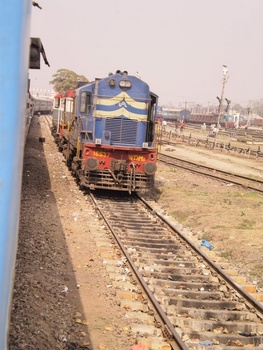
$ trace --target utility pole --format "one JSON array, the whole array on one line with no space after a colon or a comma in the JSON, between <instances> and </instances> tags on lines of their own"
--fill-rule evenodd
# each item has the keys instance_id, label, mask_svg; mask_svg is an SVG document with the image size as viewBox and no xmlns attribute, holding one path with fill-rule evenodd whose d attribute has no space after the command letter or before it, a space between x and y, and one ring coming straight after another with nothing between
<instances>
[{"instance_id":1,"label":"utility pole","mask_svg":"<svg viewBox=\"0 0 263 350\"><path fill-rule=\"evenodd\" d=\"M223 65L223 84L222 89L221 96L220 100L217 96L217 98L219 101L219 107L217 123L217 128L219 129L220 122L220 118L222 111L223 101L224 95L225 85L227 81L228 77L227 72L228 74L228 70L227 66Z\"/></svg>"},{"instance_id":2,"label":"utility pole","mask_svg":"<svg viewBox=\"0 0 263 350\"><path fill-rule=\"evenodd\" d=\"M220 121L220 119L222 111L223 102L225 86L226 83L228 78L228 69L226 65L223 65L223 83L221 95L221 98L217 97L217 98L219 102L218 116L217 121L217 129L218 129L215 136L214 147L215 149L216 143L217 135L219 131Z\"/></svg>"},{"instance_id":3,"label":"utility pole","mask_svg":"<svg viewBox=\"0 0 263 350\"><path fill-rule=\"evenodd\" d=\"M251 109L252 108L248 107L248 117L246 125L246 129L247 128L250 126L251 114Z\"/></svg>"}]
</instances>

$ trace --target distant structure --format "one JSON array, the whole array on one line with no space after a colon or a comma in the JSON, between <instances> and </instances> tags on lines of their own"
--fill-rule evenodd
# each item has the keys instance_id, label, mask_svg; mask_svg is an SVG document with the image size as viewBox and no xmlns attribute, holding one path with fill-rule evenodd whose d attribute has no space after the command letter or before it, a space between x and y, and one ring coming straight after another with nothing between
<instances>
[{"instance_id":1,"label":"distant structure","mask_svg":"<svg viewBox=\"0 0 263 350\"><path fill-rule=\"evenodd\" d=\"M30 91L31 95L35 98L53 98L55 96L56 92L54 90L40 89L30 89Z\"/></svg>"}]
</instances>

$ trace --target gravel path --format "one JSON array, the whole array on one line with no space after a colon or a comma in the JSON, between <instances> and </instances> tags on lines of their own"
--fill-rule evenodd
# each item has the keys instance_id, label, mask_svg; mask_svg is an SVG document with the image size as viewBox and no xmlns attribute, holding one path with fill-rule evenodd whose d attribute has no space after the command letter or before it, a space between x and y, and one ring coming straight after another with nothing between
<instances>
[{"instance_id":1,"label":"gravel path","mask_svg":"<svg viewBox=\"0 0 263 350\"><path fill-rule=\"evenodd\" d=\"M63 157L58 151L49 130L45 125L43 117L35 117L32 122L25 150L19 243L17 258L12 314L10 330L10 350L29 349L39 350L72 349L85 349L130 350L134 340L128 333L125 327L125 312L119 307L113 289L108 289L109 280L96 244L99 235L105 234L105 230L92 206L77 186L63 161ZM38 138L45 138L45 142L40 142Z\"/></svg>"}]
</instances>

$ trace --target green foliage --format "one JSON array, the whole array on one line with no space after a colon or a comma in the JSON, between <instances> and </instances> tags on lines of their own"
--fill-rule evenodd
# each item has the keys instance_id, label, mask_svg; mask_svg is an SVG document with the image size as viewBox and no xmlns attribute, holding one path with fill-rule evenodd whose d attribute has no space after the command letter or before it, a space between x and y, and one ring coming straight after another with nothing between
<instances>
[{"instance_id":1,"label":"green foliage","mask_svg":"<svg viewBox=\"0 0 263 350\"><path fill-rule=\"evenodd\" d=\"M82 75L78 75L74 72L70 70L64 69L58 69L56 73L52 76L54 78L49 83L53 85L53 89L58 93L62 93L71 89L73 89L77 88L78 81L79 82L87 82L88 84L89 80L86 77Z\"/></svg>"},{"instance_id":2,"label":"green foliage","mask_svg":"<svg viewBox=\"0 0 263 350\"><path fill-rule=\"evenodd\" d=\"M263 117L263 101L261 98L260 100L254 101L253 100L252 108L252 112L262 117ZM247 107L243 107L239 104L235 104L234 106L233 104L233 109L242 114L243 115L247 115L248 111L248 109Z\"/></svg>"},{"instance_id":3,"label":"green foliage","mask_svg":"<svg viewBox=\"0 0 263 350\"><path fill-rule=\"evenodd\" d=\"M253 112L262 117L263 117L263 106L261 105L262 106L258 106L254 108L253 107Z\"/></svg>"},{"instance_id":4,"label":"green foliage","mask_svg":"<svg viewBox=\"0 0 263 350\"><path fill-rule=\"evenodd\" d=\"M237 111L239 113L243 112L244 108L239 104L235 104L234 106L233 104L233 109Z\"/></svg>"}]
</instances>

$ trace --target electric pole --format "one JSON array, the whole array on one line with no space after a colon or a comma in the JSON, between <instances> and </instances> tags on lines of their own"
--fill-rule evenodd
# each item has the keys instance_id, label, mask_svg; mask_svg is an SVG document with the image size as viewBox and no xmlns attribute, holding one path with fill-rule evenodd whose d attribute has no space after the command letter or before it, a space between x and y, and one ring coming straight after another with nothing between
<instances>
[{"instance_id":1,"label":"electric pole","mask_svg":"<svg viewBox=\"0 0 263 350\"><path fill-rule=\"evenodd\" d=\"M221 98L217 97L217 98L219 102L218 116L217 121L217 131L215 136L214 147L215 149L216 143L217 135L219 131L220 121L220 117L221 117L223 101L224 95L225 85L228 79L228 69L226 65L223 65L223 83L221 95Z\"/></svg>"}]
</instances>

